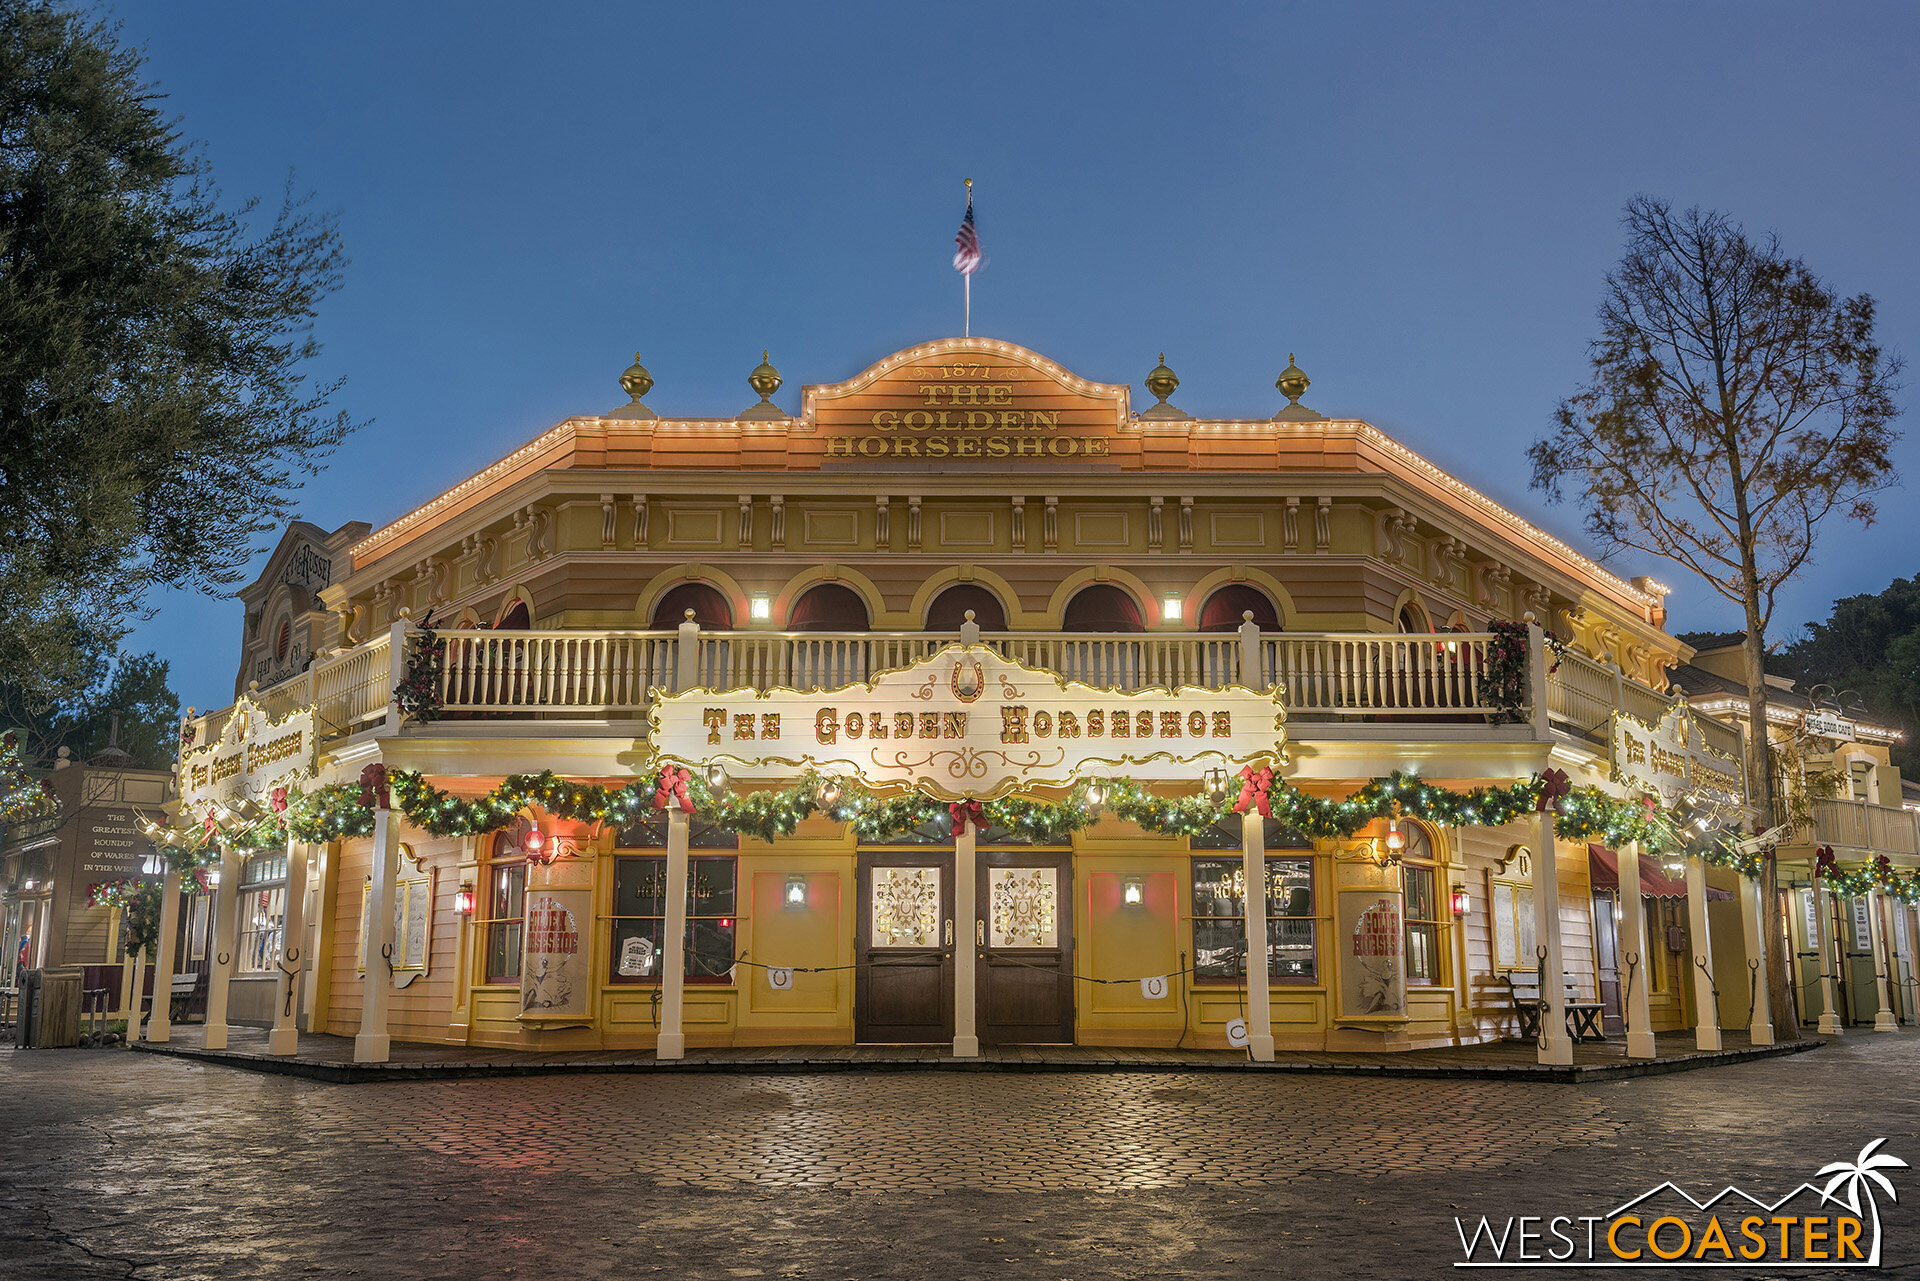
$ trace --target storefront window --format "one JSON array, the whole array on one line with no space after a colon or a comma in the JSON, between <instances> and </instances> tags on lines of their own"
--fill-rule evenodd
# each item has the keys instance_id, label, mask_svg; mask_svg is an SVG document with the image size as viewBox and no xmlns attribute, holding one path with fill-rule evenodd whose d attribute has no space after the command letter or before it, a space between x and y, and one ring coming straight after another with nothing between
<instances>
[{"instance_id":1,"label":"storefront window","mask_svg":"<svg viewBox=\"0 0 1920 1281\"><path fill-rule=\"evenodd\" d=\"M1433 860L1431 837L1419 824L1402 821L1399 828L1403 841L1403 875L1406 973L1409 983L1432 985L1444 982L1439 887L1439 869Z\"/></svg>"},{"instance_id":2,"label":"storefront window","mask_svg":"<svg viewBox=\"0 0 1920 1281\"><path fill-rule=\"evenodd\" d=\"M284 852L257 855L247 859L243 865L239 887L236 963L240 972L269 972L278 967L282 955L286 905L287 858Z\"/></svg>"},{"instance_id":3,"label":"storefront window","mask_svg":"<svg viewBox=\"0 0 1920 1281\"><path fill-rule=\"evenodd\" d=\"M492 864L487 902L488 919L482 923L486 939L486 982L520 982L525 905L526 864L522 862Z\"/></svg>"},{"instance_id":4,"label":"storefront window","mask_svg":"<svg viewBox=\"0 0 1920 1281\"><path fill-rule=\"evenodd\" d=\"M1227 981L1241 979L1246 972L1245 878L1243 862L1237 858L1199 857L1192 860L1194 963L1197 980ZM1268 933L1268 971L1271 979L1313 980L1317 976L1312 858L1270 858L1266 860Z\"/></svg>"},{"instance_id":5,"label":"storefront window","mask_svg":"<svg viewBox=\"0 0 1920 1281\"><path fill-rule=\"evenodd\" d=\"M666 858L659 856L621 856L616 858L614 913L610 953L613 981L656 982L662 975L666 901ZM684 970L689 980L725 980L730 976L735 960L737 866L734 857L690 857Z\"/></svg>"}]
</instances>

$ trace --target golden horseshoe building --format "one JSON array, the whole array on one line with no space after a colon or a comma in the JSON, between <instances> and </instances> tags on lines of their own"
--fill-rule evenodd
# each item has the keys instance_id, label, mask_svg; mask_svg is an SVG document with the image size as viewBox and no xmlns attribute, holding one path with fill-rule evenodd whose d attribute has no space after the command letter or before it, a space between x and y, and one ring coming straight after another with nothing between
<instances>
[{"instance_id":1,"label":"golden horseshoe building","mask_svg":"<svg viewBox=\"0 0 1920 1281\"><path fill-rule=\"evenodd\" d=\"M760 399L731 419L666 417L646 402L654 380L637 362L620 380L629 404L568 420L382 527L294 525L250 588L237 705L187 724L197 749L312 715L306 784L354 780L375 761L467 798L539 771L610 785L655 778L650 698L720 702L732 719L758 695L787 700L790 736L879 734L901 711L871 684L902 668L941 673L949 645L1085 696L1105 727L1159 697L1156 726L1204 728L1226 694L1284 709L1286 780L1335 798L1396 770L1455 788L1508 785L1550 768L1605 785L1613 714L1680 726L1680 749L1738 761L1740 727L1688 711L1668 672L1693 655L1665 631L1664 587L1621 579L1359 420L1326 418L1301 404L1309 380L1291 362L1259 417L1199 421L1175 407L1176 376L1163 363L1146 377L1149 403L1008 342L955 338L900 351L838 384L804 386L796 415L773 403L781 376L764 361L749 380ZM438 839L392 812L375 836L226 859L207 929L209 1042L223 1044L229 1023L273 1024L279 1052L303 1029L357 1037L359 1058L384 1059L390 1039L552 1050L875 1043L1000 1044L1380 1050L1467 1044L1516 1035L1528 1001L1548 996L1591 1013L1583 1030L1649 1055L1655 1031L1687 1029L1717 1045L1721 1026L1767 1039L1769 1012L1746 1001L1763 918L1753 886L1728 872L1558 842L1531 817L1496 829L1379 822L1348 840L1307 839L1258 819L1171 838L1108 816L1055 847L963 821L861 844L851 824L816 815L768 842L653 810L626 824L578 824L534 808L497 834ZM390 701L426 618L447 643L441 719L416 724ZM1532 622L1523 701L1510 723L1486 683L1494 619ZM1156 767L1153 786L1172 796L1200 787L1206 745L1190 736ZM777 785L773 767L737 770L736 788ZM1566 1057L1568 1030L1550 1019L1542 1055ZM1541 994L1539 975L1556 969L1565 990ZM1570 642L1555 661L1542 629Z\"/></svg>"}]
</instances>

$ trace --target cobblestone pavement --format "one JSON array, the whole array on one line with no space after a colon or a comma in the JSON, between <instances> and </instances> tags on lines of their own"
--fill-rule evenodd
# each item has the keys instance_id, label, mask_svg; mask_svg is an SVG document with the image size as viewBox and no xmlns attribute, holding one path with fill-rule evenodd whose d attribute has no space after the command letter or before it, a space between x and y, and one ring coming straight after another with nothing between
<instances>
[{"instance_id":1,"label":"cobblestone pavement","mask_svg":"<svg viewBox=\"0 0 1920 1281\"><path fill-rule=\"evenodd\" d=\"M1920 1162L1920 1033L1858 1034L1809 1054L1678 1075L1584 1085L1186 1074L567 1077L341 1086L114 1051L0 1052L0 1278L570 1278L643 1276L813 1278L1448 1276L1461 1253L1453 1216L1598 1212L1670 1177L1704 1194L1731 1184L1776 1196L1881 1136L1892 1153ZM1901 1202L1883 1207L1890 1275L1920 1277L1920 1176L1896 1176Z\"/></svg>"}]
</instances>

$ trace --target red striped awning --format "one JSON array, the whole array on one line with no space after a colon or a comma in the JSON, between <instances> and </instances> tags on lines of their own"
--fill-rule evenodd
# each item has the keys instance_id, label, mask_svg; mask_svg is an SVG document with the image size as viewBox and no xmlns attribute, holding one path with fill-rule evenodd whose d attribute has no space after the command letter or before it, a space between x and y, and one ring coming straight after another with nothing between
<instances>
[{"instance_id":1,"label":"red striped awning","mask_svg":"<svg viewBox=\"0 0 1920 1281\"><path fill-rule=\"evenodd\" d=\"M1637 863L1642 897L1673 899L1684 899L1687 895L1686 882L1667 876L1656 858L1643 854ZM1589 844L1591 883L1595 889L1619 889L1619 875L1615 851L1597 844ZM1707 894L1708 901L1730 901L1736 896L1731 892L1708 886Z\"/></svg>"}]
</instances>

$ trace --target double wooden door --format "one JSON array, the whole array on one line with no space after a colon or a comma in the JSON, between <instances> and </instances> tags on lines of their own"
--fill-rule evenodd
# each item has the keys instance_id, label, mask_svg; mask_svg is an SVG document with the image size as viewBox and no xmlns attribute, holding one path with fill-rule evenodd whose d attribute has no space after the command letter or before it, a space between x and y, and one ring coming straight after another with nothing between
<instances>
[{"instance_id":1,"label":"double wooden door","mask_svg":"<svg viewBox=\"0 0 1920 1281\"><path fill-rule=\"evenodd\" d=\"M860 906L856 943L855 1030L859 1042L932 1043L953 1039L956 930L973 931L976 1034L983 1045L1073 1042L1074 982L1072 975L1072 875L1071 854L1010 849L980 851L972 911L955 912L953 850L901 849L863 852L858 859Z\"/></svg>"}]
</instances>

